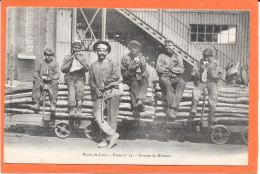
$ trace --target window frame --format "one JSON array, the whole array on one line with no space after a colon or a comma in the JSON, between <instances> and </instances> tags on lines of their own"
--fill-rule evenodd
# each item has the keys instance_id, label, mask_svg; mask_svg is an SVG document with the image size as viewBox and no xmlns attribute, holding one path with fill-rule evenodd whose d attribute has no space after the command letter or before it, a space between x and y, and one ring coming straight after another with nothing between
<instances>
[{"instance_id":1,"label":"window frame","mask_svg":"<svg viewBox=\"0 0 260 174\"><path fill-rule=\"evenodd\" d=\"M219 44L226 44L233 45L237 44L237 25L229 25L223 24L219 25L215 24L190 24L189 33L189 41L192 43L204 43ZM228 27L228 41L227 43L215 42L214 41L214 35L216 35L222 32L223 25ZM231 36L235 35L235 41L229 43L230 37ZM230 34L229 31L230 28L235 28L235 34ZM199 32L199 26L204 26L204 32ZM215 33L215 26L219 26L220 27L219 32ZM207 32L207 28L208 26L212 26L212 30L211 32ZM199 41L199 35L202 35L203 33L203 41ZM207 41L207 35L211 35L211 41ZM192 27L194 28L195 25L196 27L196 32L194 31L192 31ZM196 41L192 41L192 35L194 40L194 38L196 39ZM220 38L222 34L223 35L222 33L220 36ZM193 36L197 36L195 37Z\"/></svg>"}]
</instances>

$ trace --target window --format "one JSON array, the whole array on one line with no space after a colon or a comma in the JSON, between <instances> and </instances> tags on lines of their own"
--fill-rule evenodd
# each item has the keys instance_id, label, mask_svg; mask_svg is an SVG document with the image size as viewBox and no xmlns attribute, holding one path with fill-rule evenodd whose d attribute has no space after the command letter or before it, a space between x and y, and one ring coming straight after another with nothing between
<instances>
[{"instance_id":1,"label":"window","mask_svg":"<svg viewBox=\"0 0 260 174\"><path fill-rule=\"evenodd\" d=\"M193 42L204 42L223 43L235 43L236 41L236 26L226 25L201 25L191 24L190 27L190 41Z\"/></svg>"}]
</instances>

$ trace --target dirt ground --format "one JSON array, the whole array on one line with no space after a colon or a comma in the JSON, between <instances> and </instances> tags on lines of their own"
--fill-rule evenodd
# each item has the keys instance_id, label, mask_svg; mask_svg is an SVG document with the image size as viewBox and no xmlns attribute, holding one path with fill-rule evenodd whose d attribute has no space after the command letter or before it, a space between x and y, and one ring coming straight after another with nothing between
<instances>
[{"instance_id":1,"label":"dirt ground","mask_svg":"<svg viewBox=\"0 0 260 174\"><path fill-rule=\"evenodd\" d=\"M74 130L70 136L64 139L56 138L53 128L27 126L22 128L23 132L18 134L11 130L5 129L4 146L4 161L10 163L44 163L79 164L144 164L149 165L153 164L168 165L247 165L248 161L248 147L243 143L239 134L232 134L227 144L221 145L212 144L208 130L203 130L198 133L190 133L186 141L182 142L179 141L184 129L165 129L161 127L143 126L133 124L131 125L124 125L119 122L118 131L120 136L116 146L111 149L103 148L97 148L97 144L102 139L98 138L93 140L86 138L83 130Z\"/></svg>"}]
</instances>

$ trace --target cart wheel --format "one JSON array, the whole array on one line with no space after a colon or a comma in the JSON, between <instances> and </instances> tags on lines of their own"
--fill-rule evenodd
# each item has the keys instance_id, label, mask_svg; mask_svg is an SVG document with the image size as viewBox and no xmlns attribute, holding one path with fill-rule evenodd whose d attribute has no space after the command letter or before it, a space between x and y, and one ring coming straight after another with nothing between
<instances>
[{"instance_id":1,"label":"cart wheel","mask_svg":"<svg viewBox=\"0 0 260 174\"><path fill-rule=\"evenodd\" d=\"M248 127L245 127L241 133L242 138L246 145L247 144L248 146Z\"/></svg>"},{"instance_id":2,"label":"cart wheel","mask_svg":"<svg viewBox=\"0 0 260 174\"><path fill-rule=\"evenodd\" d=\"M55 127L55 132L56 136L63 139L64 138L68 137L70 135L71 131L71 126L69 124L65 123L58 123Z\"/></svg>"},{"instance_id":3,"label":"cart wheel","mask_svg":"<svg viewBox=\"0 0 260 174\"><path fill-rule=\"evenodd\" d=\"M95 134L94 136L93 133L90 127L88 125L84 130L85 135L87 138L92 140L96 138Z\"/></svg>"},{"instance_id":4,"label":"cart wheel","mask_svg":"<svg viewBox=\"0 0 260 174\"><path fill-rule=\"evenodd\" d=\"M87 125L84 130L85 135L87 138L92 140L97 139L100 137L100 128L98 126L96 122L91 122L91 124Z\"/></svg>"},{"instance_id":5,"label":"cart wheel","mask_svg":"<svg viewBox=\"0 0 260 174\"><path fill-rule=\"evenodd\" d=\"M225 144L229 139L230 133L229 131L225 126L221 125L215 125L217 126L213 126L212 129L211 136L211 140L216 144Z\"/></svg>"}]
</instances>

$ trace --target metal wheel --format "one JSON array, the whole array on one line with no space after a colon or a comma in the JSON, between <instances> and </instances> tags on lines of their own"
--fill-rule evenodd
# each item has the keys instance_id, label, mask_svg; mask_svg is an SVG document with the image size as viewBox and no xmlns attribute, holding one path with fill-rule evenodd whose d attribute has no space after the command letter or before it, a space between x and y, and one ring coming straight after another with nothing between
<instances>
[{"instance_id":1,"label":"metal wheel","mask_svg":"<svg viewBox=\"0 0 260 174\"><path fill-rule=\"evenodd\" d=\"M15 136L20 138L24 136L25 132L24 128L20 127L16 127L18 128L15 128L14 133L15 131Z\"/></svg>"},{"instance_id":2,"label":"metal wheel","mask_svg":"<svg viewBox=\"0 0 260 174\"><path fill-rule=\"evenodd\" d=\"M55 127L55 132L56 136L63 139L64 138L68 137L70 135L71 131L71 126L69 124L65 123L58 123Z\"/></svg>"},{"instance_id":3,"label":"metal wheel","mask_svg":"<svg viewBox=\"0 0 260 174\"><path fill-rule=\"evenodd\" d=\"M242 138L244 142L244 143L248 145L248 127L245 127L241 133Z\"/></svg>"},{"instance_id":4,"label":"metal wheel","mask_svg":"<svg viewBox=\"0 0 260 174\"><path fill-rule=\"evenodd\" d=\"M225 126L221 125L215 125L217 126L213 126L212 129L211 136L211 140L216 144L225 144L229 139L230 133L229 131Z\"/></svg>"},{"instance_id":5,"label":"metal wheel","mask_svg":"<svg viewBox=\"0 0 260 174\"><path fill-rule=\"evenodd\" d=\"M98 130L95 130L94 126L90 124L90 125L87 126L84 130L84 132L87 138L92 140L97 138L99 135L97 131Z\"/></svg>"}]
</instances>

